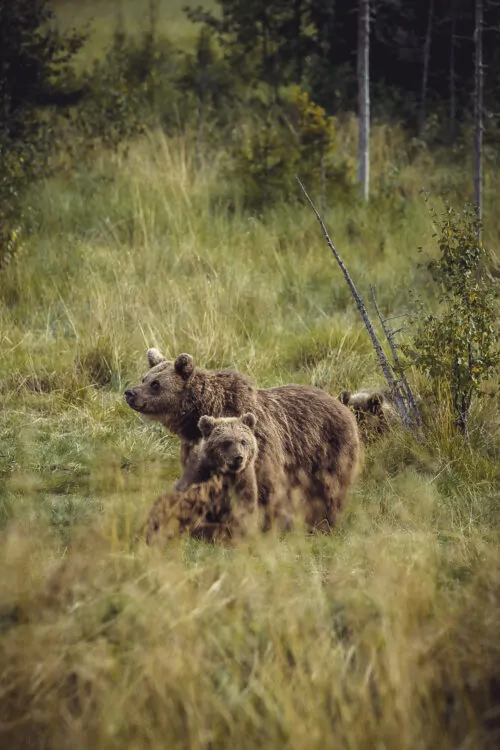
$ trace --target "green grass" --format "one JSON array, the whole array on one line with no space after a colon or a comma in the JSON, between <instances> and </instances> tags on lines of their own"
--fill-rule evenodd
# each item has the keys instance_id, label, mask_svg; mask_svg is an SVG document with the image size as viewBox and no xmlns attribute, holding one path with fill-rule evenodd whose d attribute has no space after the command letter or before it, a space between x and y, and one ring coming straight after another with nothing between
<instances>
[{"instance_id":1,"label":"green grass","mask_svg":"<svg viewBox=\"0 0 500 750\"><path fill-rule=\"evenodd\" d=\"M178 442L159 426L144 422L124 404L123 390L145 374L145 349L155 344L171 356L189 350L203 367L236 366L263 386L288 382L313 383L331 391L382 384L371 346L340 274L307 206L279 205L259 218L229 208L218 155L198 171L189 138L170 139L154 131L132 145L127 158L101 153L90 168L34 185L25 201L29 220L23 253L0 277L0 526L0 737L4 747L65 748L325 748L494 748L499 740L500 608L499 498L500 420L496 398L474 404L469 447L451 432L446 409L437 406L424 440L397 431L366 449L366 467L350 497L337 530L329 537L267 536L232 550L180 540L162 551L145 547L141 531L153 500L178 477ZM333 239L366 298L374 282L384 314L402 314L411 304L409 289L430 298L429 279L418 266L420 244L433 251L432 224L419 187L454 186L450 197L460 201L469 177L464 167L435 164L427 152L400 170L397 181L406 198L380 194L367 207L350 198L329 206L326 219ZM402 142L381 127L374 132L374 185L389 162L399 159ZM498 250L497 175L492 168L486 180L486 241ZM343 149L354 155L352 122L339 132Z\"/></svg>"}]
</instances>

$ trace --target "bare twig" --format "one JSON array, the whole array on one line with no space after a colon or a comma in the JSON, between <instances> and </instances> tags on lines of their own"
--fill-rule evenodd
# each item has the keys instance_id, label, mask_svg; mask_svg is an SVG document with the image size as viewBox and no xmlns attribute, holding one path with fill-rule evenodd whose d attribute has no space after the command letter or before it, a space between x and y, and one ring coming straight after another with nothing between
<instances>
[{"instance_id":1,"label":"bare twig","mask_svg":"<svg viewBox=\"0 0 500 750\"><path fill-rule=\"evenodd\" d=\"M406 313L402 314L387 317L384 319L384 323L388 322L389 321L406 317L408 317L408 314Z\"/></svg>"},{"instance_id":2,"label":"bare twig","mask_svg":"<svg viewBox=\"0 0 500 750\"><path fill-rule=\"evenodd\" d=\"M381 314L375 295L375 287L372 285L370 286L372 298L381 326L390 348L397 373L399 376L402 389L407 402L410 406L416 425L421 423L418 407L415 398L402 367L393 337L397 333L403 329L399 329L394 333L387 328L386 323Z\"/></svg>"},{"instance_id":3,"label":"bare twig","mask_svg":"<svg viewBox=\"0 0 500 750\"><path fill-rule=\"evenodd\" d=\"M398 355L396 346L393 341L392 334L385 324L385 321L382 316L376 299L375 292L375 287L372 285L370 285L371 294L375 309L385 336L389 344L393 358L394 362L399 369L400 367L400 363Z\"/></svg>"},{"instance_id":4,"label":"bare twig","mask_svg":"<svg viewBox=\"0 0 500 750\"><path fill-rule=\"evenodd\" d=\"M390 364L384 352L376 334L368 314L366 307L353 282L341 257L332 242L320 215L315 206L298 177L296 177L298 183L302 191L310 205L321 227L324 237L344 275L361 316L372 341L377 357L380 366L387 381L390 390L393 396L396 407L405 425L411 428L413 425L413 420L399 389L397 380L394 375Z\"/></svg>"}]
</instances>

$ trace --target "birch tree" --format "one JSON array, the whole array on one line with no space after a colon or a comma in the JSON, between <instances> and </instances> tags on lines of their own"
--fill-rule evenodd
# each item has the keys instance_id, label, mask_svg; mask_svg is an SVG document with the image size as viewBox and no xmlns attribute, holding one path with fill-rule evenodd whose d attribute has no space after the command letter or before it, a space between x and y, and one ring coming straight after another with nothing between
<instances>
[{"instance_id":1,"label":"birch tree","mask_svg":"<svg viewBox=\"0 0 500 750\"><path fill-rule=\"evenodd\" d=\"M358 40L357 63L358 89L358 180L361 186L363 196L366 201L369 197L369 151L370 129L370 102L369 77L370 16L370 0L359 0L358 13Z\"/></svg>"},{"instance_id":2,"label":"birch tree","mask_svg":"<svg viewBox=\"0 0 500 750\"><path fill-rule=\"evenodd\" d=\"M449 69L449 106L450 128L450 137L453 142L456 131L456 113L457 109L456 98L456 72L455 67L456 63L455 59L456 47L456 17L457 13L456 4L456 0L452 0L451 11L451 27L450 46Z\"/></svg>"},{"instance_id":3,"label":"birch tree","mask_svg":"<svg viewBox=\"0 0 500 750\"><path fill-rule=\"evenodd\" d=\"M474 103L474 201L476 208L476 214L479 219L482 219L483 212L482 199L482 178L483 166L482 162L483 150L483 133L484 129L483 118L483 9L483 0L476 0L475 5L475 31L474 35L475 51L475 80ZM481 230L479 227L479 241L481 241Z\"/></svg>"},{"instance_id":4,"label":"birch tree","mask_svg":"<svg viewBox=\"0 0 500 750\"><path fill-rule=\"evenodd\" d=\"M423 50L423 64L422 75L421 100L419 118L419 130L422 130L425 124L429 71L430 66L431 46L433 25L434 9L434 0L429 0L427 26Z\"/></svg>"}]
</instances>

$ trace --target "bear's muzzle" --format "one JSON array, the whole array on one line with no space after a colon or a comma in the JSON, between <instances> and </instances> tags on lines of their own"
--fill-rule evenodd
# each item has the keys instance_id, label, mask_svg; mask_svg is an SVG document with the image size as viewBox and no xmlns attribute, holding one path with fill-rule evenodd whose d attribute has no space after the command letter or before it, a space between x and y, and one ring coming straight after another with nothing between
<instances>
[{"instance_id":1,"label":"bear's muzzle","mask_svg":"<svg viewBox=\"0 0 500 750\"><path fill-rule=\"evenodd\" d=\"M124 394L127 404L132 408L136 408L136 394L134 389L127 389Z\"/></svg>"},{"instance_id":2,"label":"bear's muzzle","mask_svg":"<svg viewBox=\"0 0 500 750\"><path fill-rule=\"evenodd\" d=\"M234 472L238 471L241 467L243 463L244 457L240 454L236 454L232 459L229 465L230 471Z\"/></svg>"}]
</instances>

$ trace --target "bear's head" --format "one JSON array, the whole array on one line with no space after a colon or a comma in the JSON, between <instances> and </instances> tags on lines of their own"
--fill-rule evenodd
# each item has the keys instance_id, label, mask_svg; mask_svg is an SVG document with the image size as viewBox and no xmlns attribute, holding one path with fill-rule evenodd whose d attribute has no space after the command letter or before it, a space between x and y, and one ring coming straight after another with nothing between
<instances>
[{"instance_id":1,"label":"bear's head","mask_svg":"<svg viewBox=\"0 0 500 750\"><path fill-rule=\"evenodd\" d=\"M389 396L382 392L372 391L362 391L354 393L347 391L342 391L339 396L339 400L346 406L351 409L354 414L361 433L365 439L370 440L376 436L385 432L392 425L397 424L399 418L396 410Z\"/></svg>"},{"instance_id":2,"label":"bear's head","mask_svg":"<svg viewBox=\"0 0 500 750\"><path fill-rule=\"evenodd\" d=\"M362 391L353 394L349 391L345 390L340 393L339 399L344 405L350 407L355 413L357 412L379 416L381 415L386 399L383 393Z\"/></svg>"},{"instance_id":3,"label":"bear's head","mask_svg":"<svg viewBox=\"0 0 500 750\"><path fill-rule=\"evenodd\" d=\"M176 416L180 400L195 369L193 357L188 354L181 354L173 361L166 360L158 349L148 349L147 355L150 369L143 379L141 384L127 389L124 394L127 404L133 409L149 417L163 421L171 414Z\"/></svg>"},{"instance_id":4,"label":"bear's head","mask_svg":"<svg viewBox=\"0 0 500 750\"><path fill-rule=\"evenodd\" d=\"M253 413L245 413L240 417L216 418L209 416L204 416L199 419L198 426L202 436L202 440L191 455L183 475L176 485L176 490L183 491L192 485L205 482L215 475L237 475L244 471L255 461L258 451L258 446L254 431L256 423L256 418Z\"/></svg>"}]
</instances>

